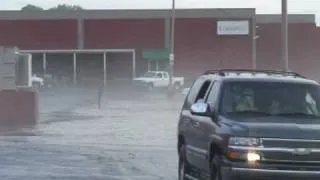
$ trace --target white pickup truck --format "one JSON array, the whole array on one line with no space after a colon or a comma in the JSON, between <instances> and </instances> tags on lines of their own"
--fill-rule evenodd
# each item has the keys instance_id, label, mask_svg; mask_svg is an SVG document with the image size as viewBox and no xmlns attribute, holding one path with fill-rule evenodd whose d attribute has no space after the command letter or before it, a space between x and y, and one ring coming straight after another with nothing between
<instances>
[{"instance_id":1,"label":"white pickup truck","mask_svg":"<svg viewBox=\"0 0 320 180\"><path fill-rule=\"evenodd\" d=\"M141 85L147 87L148 90L152 90L154 88L168 88L169 84L169 73L164 71L147 71L143 76L139 77L133 79L133 83L136 85ZM182 88L184 84L184 78L182 77L173 77L173 84L175 89L178 90Z\"/></svg>"},{"instance_id":2,"label":"white pickup truck","mask_svg":"<svg viewBox=\"0 0 320 180\"><path fill-rule=\"evenodd\" d=\"M44 79L40 77L35 74L33 74L31 78L32 86L38 89L39 88L44 86Z\"/></svg>"}]
</instances>

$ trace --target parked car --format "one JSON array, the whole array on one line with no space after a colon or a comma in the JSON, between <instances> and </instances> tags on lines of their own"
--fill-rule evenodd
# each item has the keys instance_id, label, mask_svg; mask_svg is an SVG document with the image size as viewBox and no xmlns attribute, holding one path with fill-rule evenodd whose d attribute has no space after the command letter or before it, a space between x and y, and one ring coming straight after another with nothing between
<instances>
[{"instance_id":1,"label":"parked car","mask_svg":"<svg viewBox=\"0 0 320 180\"><path fill-rule=\"evenodd\" d=\"M32 86L38 89L39 88L43 87L44 85L44 79L39 76L35 74L33 74L31 78Z\"/></svg>"},{"instance_id":2,"label":"parked car","mask_svg":"<svg viewBox=\"0 0 320 180\"><path fill-rule=\"evenodd\" d=\"M143 76L135 78L133 80L134 85L146 87L149 90L151 90L155 88L168 88L169 84L169 73L164 71L147 71ZM184 83L184 78L182 77L173 77L173 85L176 90L182 89L180 88L183 87Z\"/></svg>"},{"instance_id":3,"label":"parked car","mask_svg":"<svg viewBox=\"0 0 320 180\"><path fill-rule=\"evenodd\" d=\"M199 77L192 86L182 108L178 128L178 139L177 148L179 156L179 179L239 180L268 179L280 180L288 178L301 180L320 179L320 85L316 82L291 72L240 70L222 70L218 71L210 71Z\"/></svg>"}]
</instances>

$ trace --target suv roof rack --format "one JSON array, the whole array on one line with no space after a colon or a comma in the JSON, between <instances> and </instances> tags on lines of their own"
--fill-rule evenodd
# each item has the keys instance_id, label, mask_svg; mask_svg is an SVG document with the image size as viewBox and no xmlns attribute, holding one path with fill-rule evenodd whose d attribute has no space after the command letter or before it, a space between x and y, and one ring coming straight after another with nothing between
<instances>
[{"instance_id":1,"label":"suv roof rack","mask_svg":"<svg viewBox=\"0 0 320 180\"><path fill-rule=\"evenodd\" d=\"M220 76L226 76L227 73L234 73L238 74L245 73L250 73L254 75L259 73L263 73L269 75L275 75L292 76L301 78L305 78L305 77L295 72L280 71L276 70L262 70L244 69L221 69L219 70L209 70L204 73L204 75L215 74L216 74Z\"/></svg>"}]
</instances>

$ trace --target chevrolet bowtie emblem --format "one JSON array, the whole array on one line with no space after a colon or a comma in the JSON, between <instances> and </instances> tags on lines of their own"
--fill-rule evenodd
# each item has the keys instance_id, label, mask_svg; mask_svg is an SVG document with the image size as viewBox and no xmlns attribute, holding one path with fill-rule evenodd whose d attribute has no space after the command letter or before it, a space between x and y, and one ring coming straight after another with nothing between
<instances>
[{"instance_id":1,"label":"chevrolet bowtie emblem","mask_svg":"<svg viewBox=\"0 0 320 180\"><path fill-rule=\"evenodd\" d=\"M292 154L297 155L309 155L311 152L311 150L306 148L296 148L298 149L294 149L292 153Z\"/></svg>"}]
</instances>

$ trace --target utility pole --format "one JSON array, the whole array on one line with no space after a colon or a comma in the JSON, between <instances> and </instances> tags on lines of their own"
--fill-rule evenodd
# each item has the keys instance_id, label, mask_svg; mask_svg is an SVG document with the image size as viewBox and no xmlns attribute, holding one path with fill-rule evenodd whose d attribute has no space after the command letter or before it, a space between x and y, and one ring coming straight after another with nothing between
<instances>
[{"instance_id":1,"label":"utility pole","mask_svg":"<svg viewBox=\"0 0 320 180\"><path fill-rule=\"evenodd\" d=\"M175 35L175 0L172 0L171 20L171 46L169 61L169 80L168 95L171 96L172 96L174 92L173 83L174 70L173 69L175 57L174 53Z\"/></svg>"},{"instance_id":2,"label":"utility pole","mask_svg":"<svg viewBox=\"0 0 320 180\"><path fill-rule=\"evenodd\" d=\"M288 13L287 8L288 10L287 0L282 0L282 60L284 67L282 68L286 71L289 71L289 67L288 52Z\"/></svg>"},{"instance_id":3,"label":"utility pole","mask_svg":"<svg viewBox=\"0 0 320 180\"><path fill-rule=\"evenodd\" d=\"M257 55L256 50L257 52L256 48L257 50L257 39L258 39L256 31L257 26L256 23L256 16L255 13L252 19L252 65L253 69L256 69L257 67Z\"/></svg>"}]
</instances>

